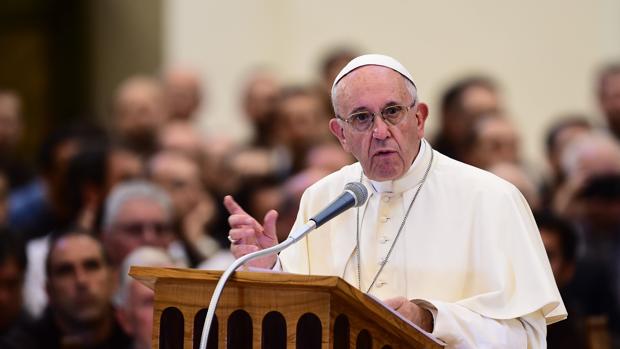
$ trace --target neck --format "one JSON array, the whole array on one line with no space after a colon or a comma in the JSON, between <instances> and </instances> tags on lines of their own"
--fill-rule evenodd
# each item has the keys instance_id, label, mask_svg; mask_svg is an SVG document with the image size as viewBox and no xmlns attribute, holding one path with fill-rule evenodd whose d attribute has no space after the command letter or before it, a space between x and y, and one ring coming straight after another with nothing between
<instances>
[{"instance_id":1,"label":"neck","mask_svg":"<svg viewBox=\"0 0 620 349\"><path fill-rule=\"evenodd\" d=\"M411 165L407 168L403 174L396 178L385 180L378 180L370 179L370 183L378 192L391 191L400 191L411 187L417 183L423 174L427 166L428 156L432 150L423 139L419 144L417 153Z\"/></svg>"},{"instance_id":2,"label":"neck","mask_svg":"<svg viewBox=\"0 0 620 349\"><path fill-rule=\"evenodd\" d=\"M88 346L102 342L111 335L113 327L112 310L108 310L102 318L97 320L86 322L81 322L70 319L64 318L58 314L54 314L54 319L62 334L62 343L72 346Z\"/></svg>"}]
</instances>

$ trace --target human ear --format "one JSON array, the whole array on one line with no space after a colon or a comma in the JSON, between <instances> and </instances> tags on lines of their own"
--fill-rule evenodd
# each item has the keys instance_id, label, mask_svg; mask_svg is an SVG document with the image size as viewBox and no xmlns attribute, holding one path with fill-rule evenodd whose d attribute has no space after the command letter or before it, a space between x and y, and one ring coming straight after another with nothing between
<instances>
[{"instance_id":1,"label":"human ear","mask_svg":"<svg viewBox=\"0 0 620 349\"><path fill-rule=\"evenodd\" d=\"M424 136L424 131L425 123L427 119L429 114L429 110L428 106L424 103L419 103L416 109L416 115L415 113L417 123L417 127L420 137Z\"/></svg>"},{"instance_id":2,"label":"human ear","mask_svg":"<svg viewBox=\"0 0 620 349\"><path fill-rule=\"evenodd\" d=\"M335 118L332 118L329 123L329 128L332 134L337 137L341 145L345 151L349 152L347 140L345 136L343 124L342 126L341 121Z\"/></svg>"}]
</instances>

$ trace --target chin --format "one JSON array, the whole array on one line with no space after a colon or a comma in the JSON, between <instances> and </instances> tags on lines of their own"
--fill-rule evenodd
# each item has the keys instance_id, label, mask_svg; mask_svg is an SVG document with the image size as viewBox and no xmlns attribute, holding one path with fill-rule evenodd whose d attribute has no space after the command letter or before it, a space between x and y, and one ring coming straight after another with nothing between
<instances>
[{"instance_id":1,"label":"chin","mask_svg":"<svg viewBox=\"0 0 620 349\"><path fill-rule=\"evenodd\" d=\"M394 172L390 173L380 173L374 172L373 174L369 175L367 175L368 178L372 180L381 182L384 181L394 180L399 178L403 175L399 171L398 173Z\"/></svg>"},{"instance_id":2,"label":"chin","mask_svg":"<svg viewBox=\"0 0 620 349\"><path fill-rule=\"evenodd\" d=\"M400 158L388 157L390 158L377 159L376 157L370 164L369 171L365 171L365 173L369 179L377 181L384 181L393 180L397 179L401 177L405 174L407 170L404 165L404 161Z\"/></svg>"}]
</instances>

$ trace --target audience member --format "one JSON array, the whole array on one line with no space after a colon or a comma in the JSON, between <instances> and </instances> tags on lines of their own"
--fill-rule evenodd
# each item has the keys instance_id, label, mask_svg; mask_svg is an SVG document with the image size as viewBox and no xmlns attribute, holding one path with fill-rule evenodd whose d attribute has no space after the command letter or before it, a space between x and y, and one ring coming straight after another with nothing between
<instances>
[{"instance_id":1,"label":"audience member","mask_svg":"<svg viewBox=\"0 0 620 349\"><path fill-rule=\"evenodd\" d=\"M130 348L131 340L122 330L116 321L111 301L115 283L112 271L101 243L89 233L79 230L71 230L50 241L50 250L46 260L47 290L49 297L49 305L42 317L31 325L22 327L8 336L3 348L110 348Z\"/></svg>"},{"instance_id":2,"label":"audience member","mask_svg":"<svg viewBox=\"0 0 620 349\"><path fill-rule=\"evenodd\" d=\"M66 203L68 220L71 225L90 231L98 231L101 220L102 212L102 206L106 193L106 173L108 150L106 144L99 144L95 146L80 150L69 160L67 172L63 186L67 189L63 197Z\"/></svg>"},{"instance_id":3,"label":"audience member","mask_svg":"<svg viewBox=\"0 0 620 349\"><path fill-rule=\"evenodd\" d=\"M112 145L108 151L106 170L106 174L105 191L106 195L119 183L138 179L145 176L145 166L143 161L137 153L128 148L118 145Z\"/></svg>"},{"instance_id":4,"label":"audience member","mask_svg":"<svg viewBox=\"0 0 620 349\"><path fill-rule=\"evenodd\" d=\"M240 190L238 191L237 196L247 209L247 211L257 217L264 217L267 212L273 208L284 208L293 203L292 200L288 200L287 194L284 185L284 181L276 177L264 176L266 177L257 177L251 178L244 182Z\"/></svg>"},{"instance_id":5,"label":"audience member","mask_svg":"<svg viewBox=\"0 0 620 349\"><path fill-rule=\"evenodd\" d=\"M481 77L471 77L458 81L446 90L441 99L441 125L437 134L432 144L435 149L443 154L458 160L463 160L464 145L466 142L472 126L480 116L491 114L496 114L502 112L502 107L499 95L498 89L493 81L487 78Z\"/></svg>"},{"instance_id":6,"label":"audience member","mask_svg":"<svg viewBox=\"0 0 620 349\"><path fill-rule=\"evenodd\" d=\"M158 144L160 149L181 152L191 157L196 160L202 160L205 155L205 149L206 145L201 136L188 122L176 120L172 120L162 127L158 135ZM231 144L226 142L214 146L219 148L217 149L209 149L209 154L214 153L218 153L219 154L231 147ZM223 146L224 149L218 149Z\"/></svg>"},{"instance_id":7,"label":"audience member","mask_svg":"<svg viewBox=\"0 0 620 349\"><path fill-rule=\"evenodd\" d=\"M23 307L23 299L22 294L27 261L23 244L10 232L4 228L0 228L0 341L13 329L26 324L32 320Z\"/></svg>"},{"instance_id":8,"label":"audience member","mask_svg":"<svg viewBox=\"0 0 620 349\"><path fill-rule=\"evenodd\" d=\"M602 69L599 75L598 86L598 98L600 107L608 124L609 129L616 139L620 140L620 63L616 63L607 66Z\"/></svg>"},{"instance_id":9,"label":"audience member","mask_svg":"<svg viewBox=\"0 0 620 349\"><path fill-rule=\"evenodd\" d=\"M592 132L580 136L568 144L561 160L563 171L567 175L566 180L557 193L554 204L555 209L577 226L581 239L580 253L573 284L575 295L580 301L585 316L603 315L608 318L614 341L620 343L620 144L608 134Z\"/></svg>"},{"instance_id":10,"label":"audience member","mask_svg":"<svg viewBox=\"0 0 620 349\"><path fill-rule=\"evenodd\" d=\"M125 145L144 156L148 156L156 150L158 133L168 118L169 112L162 87L158 81L150 77L142 76L134 76L123 81L116 91L113 116L113 134L120 139L121 143Z\"/></svg>"},{"instance_id":11,"label":"audience member","mask_svg":"<svg viewBox=\"0 0 620 349\"><path fill-rule=\"evenodd\" d=\"M164 90L169 107L170 118L173 120L181 120L188 122L192 120L201 106L202 98L202 84L198 73L186 68L174 68L165 72L163 80Z\"/></svg>"},{"instance_id":12,"label":"audience member","mask_svg":"<svg viewBox=\"0 0 620 349\"><path fill-rule=\"evenodd\" d=\"M517 130L513 124L505 117L494 115L486 115L480 117L474 124L471 130L470 139L466 147L467 149L464 158L465 162L482 169L487 169L496 164L501 162L505 162L517 164L520 163L520 138Z\"/></svg>"},{"instance_id":13,"label":"audience member","mask_svg":"<svg viewBox=\"0 0 620 349\"><path fill-rule=\"evenodd\" d=\"M290 156L279 132L279 123L277 119L277 108L281 95L281 89L280 82L273 73L265 68L257 68L247 77L242 90L242 107L246 118L250 123L252 134L249 142L241 147L230 150L218 159L213 157L209 159L210 170L204 172L209 177L217 176L231 192L236 192L245 178L252 177L276 176L284 177L290 173L291 163ZM228 194L213 187L218 193L217 198L222 198ZM206 178L209 186L214 182L213 178ZM224 211L219 211L223 218L226 214L224 208L220 207ZM221 229L226 230L227 223Z\"/></svg>"},{"instance_id":14,"label":"audience member","mask_svg":"<svg viewBox=\"0 0 620 349\"><path fill-rule=\"evenodd\" d=\"M547 160L549 167L549 175L541 189L541 193L543 205L547 206L551 205L553 197L558 188L564 181L565 175L562 171L561 158L567 145L574 139L579 136L592 130L592 126L585 116L579 115L567 115L560 118L550 126L546 134L545 141L545 148Z\"/></svg>"},{"instance_id":15,"label":"audience member","mask_svg":"<svg viewBox=\"0 0 620 349\"><path fill-rule=\"evenodd\" d=\"M167 151L162 151L150 158L149 169L151 179L168 193L172 201L181 238L192 252L187 254L191 256L197 254L189 264L194 265L216 253L220 248L219 243L210 237L206 229L215 217L215 204L212 198L203 186L199 165L193 160L182 153Z\"/></svg>"},{"instance_id":16,"label":"audience member","mask_svg":"<svg viewBox=\"0 0 620 349\"><path fill-rule=\"evenodd\" d=\"M170 199L166 192L148 181L138 180L119 184L112 191L106 200L102 231L102 238L105 251L109 255L112 267L116 271L129 253L141 246L151 246L168 249L175 240L175 235L173 229L173 207Z\"/></svg>"},{"instance_id":17,"label":"audience member","mask_svg":"<svg viewBox=\"0 0 620 349\"><path fill-rule=\"evenodd\" d=\"M600 132L596 133L591 132L582 135L573 139L566 147L561 159L562 171L565 175L566 179L558 189L554 198L553 207L558 214L568 217L572 217L580 211L583 213L583 202L579 196L584 189L587 183L597 177L608 175L614 175L620 173L620 145L612 138ZM600 207L604 210L614 208L613 207Z\"/></svg>"},{"instance_id":18,"label":"audience member","mask_svg":"<svg viewBox=\"0 0 620 349\"><path fill-rule=\"evenodd\" d=\"M570 315L567 320L550 325L547 330L547 345L549 349L560 348L584 349L589 347L586 344L586 322L579 303L571 292L569 285L573 280L577 257L577 235L570 223L550 213L538 213L535 217L554 277L567 310Z\"/></svg>"},{"instance_id":19,"label":"audience member","mask_svg":"<svg viewBox=\"0 0 620 349\"><path fill-rule=\"evenodd\" d=\"M128 274L131 266L168 267L175 265L170 256L163 250L158 248L145 246L137 249L130 253L123 261L119 276L119 286L114 298L118 320L124 331L133 338L133 342L132 349L151 349L154 305L154 291L134 279Z\"/></svg>"},{"instance_id":20,"label":"audience member","mask_svg":"<svg viewBox=\"0 0 620 349\"><path fill-rule=\"evenodd\" d=\"M0 155L3 155L14 150L20 140L22 128L21 113L21 101L18 95L14 91L0 89Z\"/></svg>"},{"instance_id":21,"label":"audience member","mask_svg":"<svg viewBox=\"0 0 620 349\"><path fill-rule=\"evenodd\" d=\"M341 146L336 142L325 141L316 145L309 150L306 159L306 168L320 169L325 170L328 174L336 171L347 165L354 163L354 158L348 153L344 152Z\"/></svg>"},{"instance_id":22,"label":"audience member","mask_svg":"<svg viewBox=\"0 0 620 349\"><path fill-rule=\"evenodd\" d=\"M274 131L276 104L279 98L281 91L280 83L274 74L266 69L263 68L254 70L246 79L242 92L242 99L241 103L246 118L250 123L253 135L249 145L252 147L268 147L272 146L276 136Z\"/></svg>"},{"instance_id":23,"label":"audience member","mask_svg":"<svg viewBox=\"0 0 620 349\"><path fill-rule=\"evenodd\" d=\"M9 187L13 189L26 184L31 179L32 174L25 161L17 153L17 148L21 139L23 126L22 123L22 104L19 95L13 91L0 89L0 169L4 169L8 182Z\"/></svg>"},{"instance_id":24,"label":"audience member","mask_svg":"<svg viewBox=\"0 0 620 349\"><path fill-rule=\"evenodd\" d=\"M62 185L66 192L62 196L63 206L67 208L67 225L91 231L98 236L101 228L101 222L103 214L103 203L110 189L117 183L139 176L142 171L142 165L137 155L122 148L116 147L109 148L106 143L99 143L84 146L69 161ZM48 252L50 237L65 229L60 226L41 237L30 240L27 245L27 252L29 263L26 275L25 291L26 299L25 306L34 317L40 315L47 303L47 295L45 291L45 281L44 259Z\"/></svg>"},{"instance_id":25,"label":"audience member","mask_svg":"<svg viewBox=\"0 0 620 349\"><path fill-rule=\"evenodd\" d=\"M282 241L287 237L287 233L291 231L297 217L300 202L302 195L307 188L332 172L326 168L318 167L309 167L304 170L288 178L283 185L284 197L284 201L280 207L279 214L279 218L277 224L277 231L279 234L278 239Z\"/></svg>"},{"instance_id":26,"label":"audience member","mask_svg":"<svg viewBox=\"0 0 620 349\"><path fill-rule=\"evenodd\" d=\"M312 147L328 139L334 140L328 132L328 124L330 112L327 111L321 101L318 94L306 87L290 87L284 89L281 97L277 105L277 116L276 120L278 129L279 137L290 153L292 164L292 173L296 173L304 168L306 161L306 156Z\"/></svg>"},{"instance_id":27,"label":"audience member","mask_svg":"<svg viewBox=\"0 0 620 349\"><path fill-rule=\"evenodd\" d=\"M534 183L534 182L522 167L512 162L497 162L488 168L488 171L513 184L522 194L533 211L541 210L542 206L539 194Z\"/></svg>"},{"instance_id":28,"label":"audience member","mask_svg":"<svg viewBox=\"0 0 620 349\"><path fill-rule=\"evenodd\" d=\"M96 126L85 123L70 125L56 130L50 134L40 147L39 157L40 171L39 176L30 183L15 191L9 196L9 223L12 229L21 233L26 240L43 236L56 229L63 229L70 225L72 217L66 199L66 193L74 188L67 188L66 181L70 159L74 156L89 143L96 143L105 138L103 131Z\"/></svg>"},{"instance_id":29,"label":"audience member","mask_svg":"<svg viewBox=\"0 0 620 349\"><path fill-rule=\"evenodd\" d=\"M346 64L354 58L360 55L357 49L343 46L334 48L327 52L320 62L320 88L323 101L326 110L330 111L330 117L332 113L333 109L331 101L331 90L332 84L337 75Z\"/></svg>"}]
</instances>

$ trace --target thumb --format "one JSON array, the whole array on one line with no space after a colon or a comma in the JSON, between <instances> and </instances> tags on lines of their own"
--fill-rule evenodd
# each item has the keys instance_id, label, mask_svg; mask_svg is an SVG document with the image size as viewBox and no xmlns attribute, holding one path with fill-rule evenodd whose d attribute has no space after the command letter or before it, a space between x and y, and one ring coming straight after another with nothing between
<instances>
[{"instance_id":1,"label":"thumb","mask_svg":"<svg viewBox=\"0 0 620 349\"><path fill-rule=\"evenodd\" d=\"M279 215L277 211L273 210L271 210L265 215L263 227L265 235L273 239L277 243L278 240L276 230L276 226L277 220Z\"/></svg>"},{"instance_id":2,"label":"thumb","mask_svg":"<svg viewBox=\"0 0 620 349\"><path fill-rule=\"evenodd\" d=\"M382 301L386 306L390 308L395 310L401 307L404 303L408 301L406 298L402 297L396 297L394 298L386 299Z\"/></svg>"}]
</instances>

